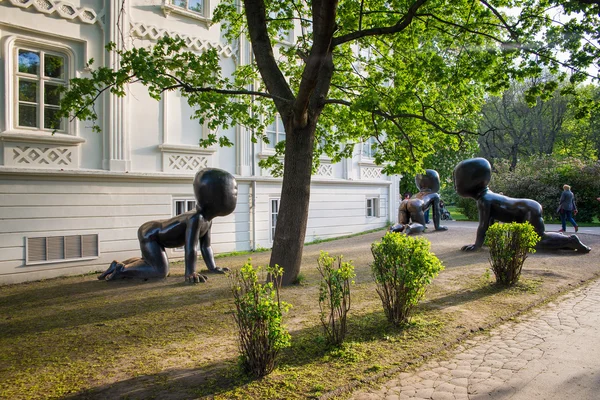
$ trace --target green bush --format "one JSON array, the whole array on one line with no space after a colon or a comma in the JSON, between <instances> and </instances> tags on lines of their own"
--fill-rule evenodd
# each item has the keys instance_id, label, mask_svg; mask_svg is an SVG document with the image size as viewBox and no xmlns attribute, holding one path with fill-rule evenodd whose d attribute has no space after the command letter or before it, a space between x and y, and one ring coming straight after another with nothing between
<instances>
[{"instance_id":1,"label":"green bush","mask_svg":"<svg viewBox=\"0 0 600 400\"><path fill-rule=\"evenodd\" d=\"M489 227L486 234L485 244L489 246L490 250L490 263L498 284L507 285L507 286L515 284L519 279L524 262L529 252L535 252L534 246L539 242L540 238L534 229L532 225L528 223L517 223L516 222L503 224L496 223Z\"/></svg>"},{"instance_id":2,"label":"green bush","mask_svg":"<svg viewBox=\"0 0 600 400\"><path fill-rule=\"evenodd\" d=\"M258 273L261 267L254 269L251 263L247 262L239 271L234 271L230 274L231 284L235 307L234 318L238 328L239 337L240 359L245 370L254 376L261 377L267 375L274 369L276 356L280 350L290 345L291 336L282 324L282 313L288 310L290 305L280 300L279 294L283 269L277 266L273 268L266 267L271 281L264 284L258 283Z\"/></svg>"},{"instance_id":3,"label":"green bush","mask_svg":"<svg viewBox=\"0 0 600 400\"><path fill-rule=\"evenodd\" d=\"M561 219L556 211L564 184L569 184L574 194L579 212L576 219L581 222L592 222L594 217L600 218L600 203L596 199L600 194L600 163L594 162L584 162L580 160L571 158L559 158L549 156L545 157L537 157L526 160L520 160L514 171L509 171L509 163L496 160L494 164L494 172L490 186L494 192L502 192L509 197L533 199L542 205L545 219L552 220Z\"/></svg>"},{"instance_id":4,"label":"green bush","mask_svg":"<svg viewBox=\"0 0 600 400\"><path fill-rule=\"evenodd\" d=\"M409 321L412 311L424 294L426 287L444 268L441 262L430 250L430 242L423 237L412 237L398 233L388 232L380 241L372 244L371 249L374 259L371 267L377 286L377 292L381 299L387 319L396 326Z\"/></svg>"},{"instance_id":5,"label":"green bush","mask_svg":"<svg viewBox=\"0 0 600 400\"><path fill-rule=\"evenodd\" d=\"M459 197L456 203L456 206L461 213L469 220L476 221L478 220L478 215L477 202L471 198L467 198Z\"/></svg>"},{"instance_id":6,"label":"green bush","mask_svg":"<svg viewBox=\"0 0 600 400\"><path fill-rule=\"evenodd\" d=\"M318 260L318 270L321 275L319 294L320 319L323 325L326 337L329 343L336 345L342 344L346 335L347 319L347 314L350 308L350 286L355 275L354 270L354 266L349 262L342 262L342 256L335 257L330 257L328 253L322 251Z\"/></svg>"}]
</instances>

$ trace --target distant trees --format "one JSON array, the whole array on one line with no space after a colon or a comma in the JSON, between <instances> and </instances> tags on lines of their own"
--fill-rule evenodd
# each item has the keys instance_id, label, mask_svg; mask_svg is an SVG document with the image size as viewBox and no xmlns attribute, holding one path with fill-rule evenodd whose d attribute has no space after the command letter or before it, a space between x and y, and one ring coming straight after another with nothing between
<instances>
[{"instance_id":1,"label":"distant trees","mask_svg":"<svg viewBox=\"0 0 600 400\"><path fill-rule=\"evenodd\" d=\"M514 82L500 97L490 96L482 109L482 117L479 129L481 135L478 140L480 155L493 162L500 159L508 161L510 170L514 170L520 159L553 154L589 160L597 160L600 155L600 109L598 105L600 98L600 90L597 86L591 85L577 87L564 85L545 92L536 92L535 88L542 84L548 88L553 79L548 76L541 81L533 79L522 82Z\"/></svg>"}]
</instances>

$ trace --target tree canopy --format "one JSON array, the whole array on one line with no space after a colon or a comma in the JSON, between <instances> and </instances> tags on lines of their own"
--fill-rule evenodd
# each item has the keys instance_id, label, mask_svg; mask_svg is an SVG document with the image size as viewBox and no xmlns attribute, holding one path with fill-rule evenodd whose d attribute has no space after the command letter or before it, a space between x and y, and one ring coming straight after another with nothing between
<instances>
[{"instance_id":1,"label":"tree canopy","mask_svg":"<svg viewBox=\"0 0 600 400\"><path fill-rule=\"evenodd\" d=\"M222 0L212 15L229 40L250 40L253 52L253 62L241 66L230 76L222 76L216 51L199 54L186 50L181 40L162 38L152 49L136 48L120 50L121 64L117 71L102 66L91 71L92 77L73 80L70 91L64 96L63 111L84 119L95 119L93 103L107 88L116 95L125 95L125 85L135 81L146 85L151 95L158 99L165 90L180 90L194 108L200 122L207 121L211 127L241 125L252 129L256 140L266 140L264 128L279 114L286 130L286 141L277 144L277 155L262 162L283 174L282 197L271 262L285 267L284 282L289 283L297 276L307 220L311 170L323 152L336 161L351 154L354 144L373 136L377 141L376 162L385 164L385 171L412 174L422 171L426 159L441 149L452 152L476 137L478 115L486 93L498 93L509 87L511 81L539 75L545 70L579 83L590 76L586 69L598 59L598 3L587 1L562 2L551 0L312 0L244 0L242 6L235 0ZM557 89L554 81L530 87L531 95L543 95ZM232 145L226 137L214 134L199 143Z\"/></svg>"}]
</instances>

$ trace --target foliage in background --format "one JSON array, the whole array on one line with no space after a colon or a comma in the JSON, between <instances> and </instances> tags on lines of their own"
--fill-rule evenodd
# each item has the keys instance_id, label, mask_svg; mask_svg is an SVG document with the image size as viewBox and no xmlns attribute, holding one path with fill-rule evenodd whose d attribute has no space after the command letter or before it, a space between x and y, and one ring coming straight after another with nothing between
<instances>
[{"instance_id":1,"label":"foliage in background","mask_svg":"<svg viewBox=\"0 0 600 400\"><path fill-rule=\"evenodd\" d=\"M351 300L350 285L354 283L353 278L355 277L354 268L351 262L342 262L342 256L335 257L330 257L328 253L321 251L317 269L321 276L319 287L319 297L320 319L324 329L325 335L329 343L335 345L340 345L344 340L347 330L347 314L350 308Z\"/></svg>"},{"instance_id":2,"label":"foliage in background","mask_svg":"<svg viewBox=\"0 0 600 400\"><path fill-rule=\"evenodd\" d=\"M590 84L576 88L576 95L572 96L561 133L554 144L553 154L563 157L572 157L584 160L596 160L600 159L600 87Z\"/></svg>"},{"instance_id":3,"label":"foliage in background","mask_svg":"<svg viewBox=\"0 0 600 400\"><path fill-rule=\"evenodd\" d=\"M377 292L381 300L387 319L393 324L397 326L409 321L413 309L424 295L426 288L444 267L441 262L430 250L430 242L422 237L413 237L398 233L388 232L380 241L372 244L371 249L374 259L371 265L371 270L377 285Z\"/></svg>"},{"instance_id":4,"label":"foliage in background","mask_svg":"<svg viewBox=\"0 0 600 400\"><path fill-rule=\"evenodd\" d=\"M477 203L475 199L457 196L458 198L456 205L460 212L464 215L470 220L477 221L478 219L478 212Z\"/></svg>"},{"instance_id":5,"label":"foliage in background","mask_svg":"<svg viewBox=\"0 0 600 400\"><path fill-rule=\"evenodd\" d=\"M495 192L502 192L509 197L533 199L542 205L545 219L558 220L559 216L556 211L564 184L569 184L575 196L578 210L577 220L581 222L592 222L594 217L600 217L600 203L596 199L600 194L600 164L596 162L585 162L579 159L555 157L536 157L525 160L521 160L514 170L510 171L509 162L496 162L494 166L495 170L489 187Z\"/></svg>"},{"instance_id":6,"label":"foliage in background","mask_svg":"<svg viewBox=\"0 0 600 400\"><path fill-rule=\"evenodd\" d=\"M488 159L493 165L496 159L507 159L512 169L516 166L520 158L540 155L551 154L555 144L561 136L569 104L573 102L575 89L564 84L559 87L554 77L547 74L540 79L529 79L523 82L513 81L510 87L500 96L490 96L482 109L482 117L479 128L481 135L478 141L481 156ZM534 86L544 84L546 88L544 95L533 95L530 90ZM570 90L570 96L564 93Z\"/></svg>"},{"instance_id":7,"label":"foliage in background","mask_svg":"<svg viewBox=\"0 0 600 400\"><path fill-rule=\"evenodd\" d=\"M521 274L523 264L529 253L535 253L534 246L539 242L540 238L534 229L532 225L528 223L513 223L495 223L489 227L486 235L485 244L490 248L490 264L496 278L498 284L509 286L514 284L518 281Z\"/></svg>"},{"instance_id":8,"label":"foliage in background","mask_svg":"<svg viewBox=\"0 0 600 400\"><path fill-rule=\"evenodd\" d=\"M280 300L279 295L283 270L278 267L267 267L267 272L270 277L270 281L264 284L258 283L258 273L261 267L254 269L251 263L247 262L239 271L233 271L230 276L231 280L231 287L234 298L235 310L233 315L238 328L239 337L240 359L245 370L256 377L261 377L269 374L274 369L276 357L280 350L290 345L291 336L282 323L282 313L288 310L290 305Z\"/></svg>"}]
</instances>

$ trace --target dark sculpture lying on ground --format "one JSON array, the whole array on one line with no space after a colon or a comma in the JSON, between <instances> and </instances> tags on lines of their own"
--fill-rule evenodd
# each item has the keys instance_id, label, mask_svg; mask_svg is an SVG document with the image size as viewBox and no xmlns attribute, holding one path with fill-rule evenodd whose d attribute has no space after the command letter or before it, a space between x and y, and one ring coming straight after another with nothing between
<instances>
[{"instance_id":1,"label":"dark sculpture lying on ground","mask_svg":"<svg viewBox=\"0 0 600 400\"><path fill-rule=\"evenodd\" d=\"M424 174L418 174L415 178L415 184L420 191L410 198L402 200L399 208L398 217L398 223L390 227L390 231L411 234L419 233L423 232L426 228L424 212L431 207L433 210L433 219L435 230L440 231L447 230L447 227L440 225L441 214L440 203L440 197L438 193L440 188L440 181L438 172L431 169L427 169Z\"/></svg>"},{"instance_id":2,"label":"dark sculpture lying on ground","mask_svg":"<svg viewBox=\"0 0 600 400\"><path fill-rule=\"evenodd\" d=\"M542 206L534 200L513 198L492 192L488 187L491 177L491 165L485 158L475 158L462 161L455 167L453 175L455 191L462 197L468 197L476 200L479 214L479 223L475 244L462 246L463 251L472 251L478 249L483 245L486 233L490 225L496 221L503 222L516 222L520 223L529 222L541 239L536 247L546 249L570 249L585 253L589 252L591 248L583 244L576 235L567 236L556 232L545 232L545 227L542 215Z\"/></svg>"},{"instance_id":3,"label":"dark sculpture lying on ground","mask_svg":"<svg viewBox=\"0 0 600 400\"><path fill-rule=\"evenodd\" d=\"M194 178L193 185L195 196L197 203L195 209L166 220L150 221L143 224L138 231L138 236L142 257L134 257L121 262L113 261L108 269L97 278L99 279L112 280L124 278L139 278L143 279L168 277L169 271L169 263L165 248L171 248L184 247L185 271L185 281L192 283L205 282L208 277L197 273L197 245L199 241L201 254L210 272L225 273L229 269L216 267L211 244L211 233L212 219L218 216L225 216L233 212L237 203L237 182L231 174L221 169L207 168L199 171Z\"/></svg>"}]
</instances>

